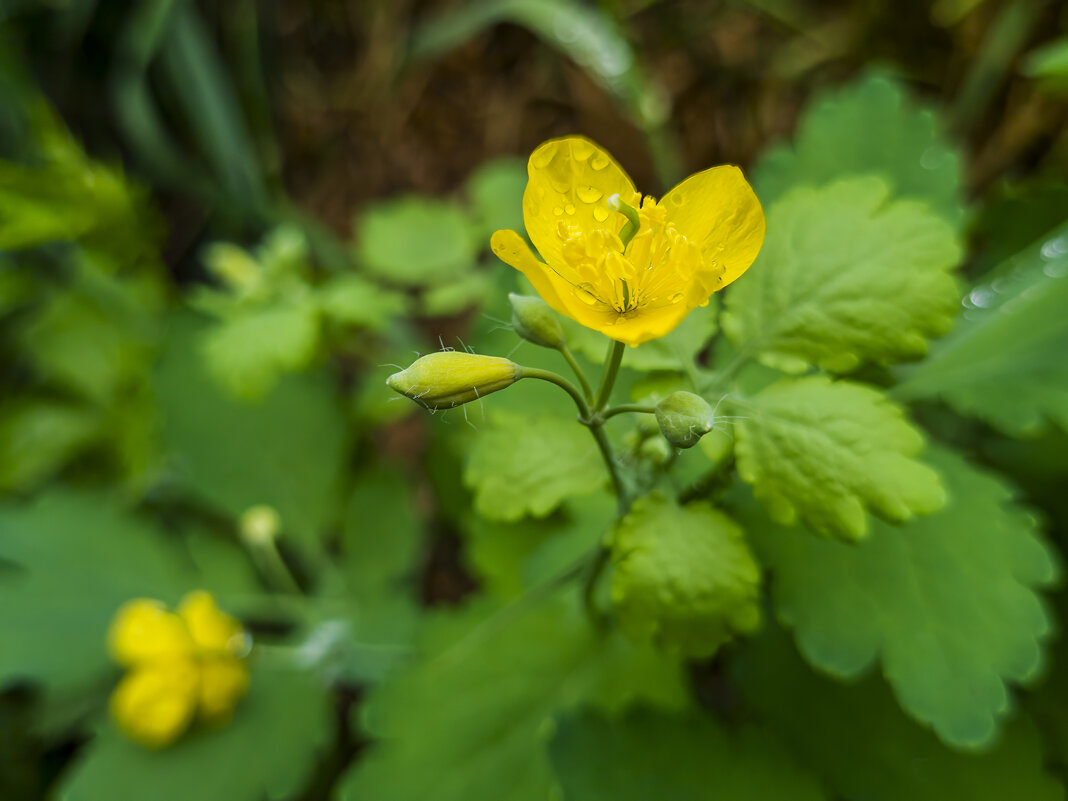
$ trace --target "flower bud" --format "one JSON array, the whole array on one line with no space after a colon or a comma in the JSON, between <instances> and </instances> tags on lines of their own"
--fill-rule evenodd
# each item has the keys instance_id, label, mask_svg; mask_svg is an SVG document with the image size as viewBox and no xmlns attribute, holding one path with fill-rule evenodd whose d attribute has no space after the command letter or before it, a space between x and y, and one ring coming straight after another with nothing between
<instances>
[{"instance_id":1,"label":"flower bud","mask_svg":"<svg viewBox=\"0 0 1068 801\"><path fill-rule=\"evenodd\" d=\"M697 444L699 440L713 429L714 415L712 407L701 397L693 393L685 391L676 391L658 403L655 408L655 415L662 434L671 444L678 448L689 448Z\"/></svg>"},{"instance_id":2,"label":"flower bud","mask_svg":"<svg viewBox=\"0 0 1068 801\"><path fill-rule=\"evenodd\" d=\"M389 387L433 411L452 408L478 399L509 386L521 377L518 366L508 359L456 351L443 351L423 356L406 369L389 377L386 382Z\"/></svg>"},{"instance_id":3,"label":"flower bud","mask_svg":"<svg viewBox=\"0 0 1068 801\"><path fill-rule=\"evenodd\" d=\"M509 297L512 307L512 323L517 334L524 339L540 346L559 350L566 344L562 326L549 306L541 298L510 293Z\"/></svg>"}]
</instances>

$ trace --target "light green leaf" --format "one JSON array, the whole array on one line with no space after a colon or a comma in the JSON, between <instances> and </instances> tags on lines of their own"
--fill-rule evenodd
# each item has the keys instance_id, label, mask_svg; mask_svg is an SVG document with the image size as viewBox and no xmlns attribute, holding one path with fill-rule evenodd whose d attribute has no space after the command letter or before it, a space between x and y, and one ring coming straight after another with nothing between
<instances>
[{"instance_id":1,"label":"light green leaf","mask_svg":"<svg viewBox=\"0 0 1068 801\"><path fill-rule=\"evenodd\" d=\"M717 329L718 301L713 295L708 306L694 309L675 329L663 337L649 341L636 348L626 348L621 365L630 369L641 371L672 370L681 371L692 365L697 356L709 342ZM569 347L598 364L604 360L610 340L601 333L585 327L569 319L561 317Z\"/></svg>"},{"instance_id":2,"label":"light green leaf","mask_svg":"<svg viewBox=\"0 0 1068 801\"><path fill-rule=\"evenodd\" d=\"M757 261L729 293L723 327L733 343L777 368L799 373L811 363L835 372L852 370L864 361L890 362L924 355L928 338L946 333L958 308L958 291L950 271L959 263L961 248L952 227L920 202L892 200L888 184L872 176L842 180L820 189L805 187L791 191L768 209L768 235Z\"/></svg>"},{"instance_id":3,"label":"light green leaf","mask_svg":"<svg viewBox=\"0 0 1068 801\"><path fill-rule=\"evenodd\" d=\"M636 708L618 720L586 711L569 714L558 720L549 748L553 767L568 801L647 801L658 798L676 801L767 801L777 799L793 801L819 801L828 798L815 777L797 764L783 746L766 733L750 725L731 731L710 717L693 714L686 717Z\"/></svg>"},{"instance_id":4,"label":"light green leaf","mask_svg":"<svg viewBox=\"0 0 1068 801\"><path fill-rule=\"evenodd\" d=\"M1063 36L1034 49L1023 59L1020 69L1021 73L1029 77L1047 81L1057 84L1062 88L1068 88L1068 36Z\"/></svg>"},{"instance_id":5,"label":"light green leaf","mask_svg":"<svg viewBox=\"0 0 1068 801\"><path fill-rule=\"evenodd\" d=\"M477 253L469 221L462 210L447 202L431 198L413 195L399 198L368 208L360 222L358 233L358 253L366 268L375 275L394 284L415 286L439 284L458 278L474 263Z\"/></svg>"},{"instance_id":6,"label":"light green leaf","mask_svg":"<svg viewBox=\"0 0 1068 801\"><path fill-rule=\"evenodd\" d=\"M100 434L101 420L93 408L37 397L27 397L16 400L7 400L0 416L0 490L26 491L62 468L69 458L93 441Z\"/></svg>"},{"instance_id":7,"label":"light green leaf","mask_svg":"<svg viewBox=\"0 0 1068 801\"><path fill-rule=\"evenodd\" d=\"M342 781L340 797L343 801L409 801L432 798L438 801L544 801L549 798L554 779L542 744L555 713L582 703L615 710L636 699L676 707L683 699L679 665L636 647L615 635L597 636L571 599L558 599L524 614L486 620L483 608L471 607L457 615L439 615L431 637L437 641L424 658L405 673L377 689L368 703L366 722L370 732L380 738Z\"/></svg>"},{"instance_id":8,"label":"light green leaf","mask_svg":"<svg viewBox=\"0 0 1068 801\"><path fill-rule=\"evenodd\" d=\"M110 721L104 722L64 777L57 796L62 801L184 801L262 801L297 797L303 791L332 735L333 720L325 689L309 675L253 663L249 693L238 705L231 720L217 730L195 730L162 752L147 749L125 738Z\"/></svg>"},{"instance_id":9,"label":"light green leaf","mask_svg":"<svg viewBox=\"0 0 1068 801\"><path fill-rule=\"evenodd\" d=\"M319 339L319 324L318 309L311 301L262 307L236 308L231 315L217 323L205 333L203 343L206 364L215 380L236 397L252 400L262 398L276 383L282 373L306 367L314 356Z\"/></svg>"},{"instance_id":10,"label":"light green leaf","mask_svg":"<svg viewBox=\"0 0 1068 801\"><path fill-rule=\"evenodd\" d=\"M609 537L613 567L611 590L613 603L623 627L638 638L651 640L659 646L690 656L706 658L737 633L753 633L761 623L761 572L749 549L742 529L727 516L704 503L680 506L659 492L637 499L627 516L617 522Z\"/></svg>"},{"instance_id":11,"label":"light green leaf","mask_svg":"<svg viewBox=\"0 0 1068 801\"><path fill-rule=\"evenodd\" d=\"M543 518L569 497L591 493L604 485L607 479L606 470L593 439L583 427L566 418L510 415L497 413L491 426L479 433L470 452L464 475L464 483L475 491L475 506L478 513L492 520L515 521L526 515Z\"/></svg>"},{"instance_id":12,"label":"light green leaf","mask_svg":"<svg viewBox=\"0 0 1068 801\"><path fill-rule=\"evenodd\" d=\"M340 324L377 329L383 328L390 322L391 318L404 312L406 305L405 298L400 294L388 291L355 274L345 274L333 278L317 289L317 298L324 315Z\"/></svg>"},{"instance_id":13,"label":"light green leaf","mask_svg":"<svg viewBox=\"0 0 1068 801\"><path fill-rule=\"evenodd\" d=\"M420 298L420 312L427 316L449 316L459 314L473 307L483 304L494 286L486 273L472 271L457 280L427 289Z\"/></svg>"},{"instance_id":14,"label":"light green leaf","mask_svg":"<svg viewBox=\"0 0 1068 801\"><path fill-rule=\"evenodd\" d=\"M1044 770L1041 742L1033 725L1026 719L1018 719L1006 727L998 743L984 754L959 753L944 746L937 738L904 715L882 683L874 676L850 687L822 678L807 670L781 632L770 630L750 642L731 672L749 703L807 767L821 775L837 797L870 801L945 801L952 798L973 801L1003 801L1010 798L1031 801L1063 801L1064 786Z\"/></svg>"},{"instance_id":15,"label":"light green leaf","mask_svg":"<svg viewBox=\"0 0 1068 801\"><path fill-rule=\"evenodd\" d=\"M933 727L944 742L963 747L987 746L996 734L998 719L1010 710L1008 683L1033 680L1042 663L1041 643L1049 636L1051 625L1038 589L1049 585L1057 574L1053 555L1036 531L1033 516L1013 503L1013 492L1003 482L974 468L947 450L932 450L931 459L945 477L951 500L942 512L897 527L876 523L868 539L854 546L834 543L761 524L742 516L765 566L773 573L772 594L780 620L793 629L803 655L818 668L839 677L860 677L878 660L901 705L914 718Z\"/></svg>"},{"instance_id":16,"label":"light green leaf","mask_svg":"<svg viewBox=\"0 0 1068 801\"><path fill-rule=\"evenodd\" d=\"M895 523L938 510L946 499L937 473L914 458L923 449L923 436L904 419L901 409L878 391L860 384L814 376L806 378L781 380L737 406L744 417L738 421L735 451L740 476L754 487L754 493L777 522L790 525L800 519L816 533L849 541L861 540L868 532L868 510Z\"/></svg>"},{"instance_id":17,"label":"light green leaf","mask_svg":"<svg viewBox=\"0 0 1068 801\"><path fill-rule=\"evenodd\" d=\"M1068 330L1063 321L1068 302L1068 227L1066 223L999 268L965 296L963 317L952 334L937 346L931 356L905 375L905 380L893 390L894 396L905 400L941 398L962 414L977 416L1009 434L1028 435L1041 430L1049 418L1068 428Z\"/></svg>"},{"instance_id":18,"label":"light green leaf","mask_svg":"<svg viewBox=\"0 0 1068 801\"><path fill-rule=\"evenodd\" d=\"M754 172L754 186L766 207L799 185L819 186L857 173L877 174L887 182L894 196L922 200L949 221L962 222L963 158L956 148L948 141L933 110L913 102L898 81L873 72L850 85L819 96L807 107L800 121L793 146L781 146L768 151Z\"/></svg>"},{"instance_id":19,"label":"light green leaf","mask_svg":"<svg viewBox=\"0 0 1068 801\"><path fill-rule=\"evenodd\" d=\"M308 543L315 542L337 513L337 493L346 455L347 429L329 376L319 373L284 376L272 392L254 405L239 403L218 389L205 370L198 345L204 328L203 321L189 315L172 317L167 345L153 378L160 407L165 445L180 485L204 503L236 518L252 505L265 504L274 507L282 517L283 535Z\"/></svg>"},{"instance_id":20,"label":"light green leaf","mask_svg":"<svg viewBox=\"0 0 1068 801\"><path fill-rule=\"evenodd\" d=\"M479 243L485 248L490 236L497 230L503 229L524 231L522 200L527 181L526 163L520 158L504 157L487 162L474 171L467 180L466 191L478 222L483 240Z\"/></svg>"},{"instance_id":21,"label":"light green leaf","mask_svg":"<svg viewBox=\"0 0 1068 801\"><path fill-rule=\"evenodd\" d=\"M38 682L52 695L78 689L105 676L111 668L106 646L106 631L118 607L134 597L150 597L173 603L198 584L191 569L150 524L132 515L105 496L59 491L41 495L31 503L0 506L0 559L17 567L0 575L0 677L0 684L26 679Z\"/></svg>"}]
</instances>

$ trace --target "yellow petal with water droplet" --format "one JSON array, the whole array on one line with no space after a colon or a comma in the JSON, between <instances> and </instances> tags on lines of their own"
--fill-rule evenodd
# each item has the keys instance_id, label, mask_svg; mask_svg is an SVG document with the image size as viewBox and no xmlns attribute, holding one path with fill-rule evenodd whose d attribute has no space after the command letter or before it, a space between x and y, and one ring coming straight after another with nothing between
<instances>
[{"instance_id":1,"label":"yellow petal with water droplet","mask_svg":"<svg viewBox=\"0 0 1068 801\"><path fill-rule=\"evenodd\" d=\"M714 271L715 275L703 276L714 284L709 289L721 289L744 273L753 262L761 249L765 232L765 218L760 202L739 169L733 166L721 166L708 169L688 177L669 192L662 201L668 225L673 225L698 248L709 270Z\"/></svg>"},{"instance_id":2,"label":"yellow petal with water droplet","mask_svg":"<svg viewBox=\"0 0 1068 801\"><path fill-rule=\"evenodd\" d=\"M528 162L528 182L524 197L524 222L530 239L544 260L555 267L564 260L561 254L563 241L557 230L557 222L566 213L566 220L587 235L598 228L618 234L626 219L617 213L603 214L594 210L604 208L605 199L615 193L629 199L636 190L627 174L607 153L590 140L580 137L568 137L545 142L534 151ZM583 198L592 198L596 192L597 199L588 201ZM552 216L544 214L547 206ZM532 213L536 207L541 213Z\"/></svg>"}]
</instances>

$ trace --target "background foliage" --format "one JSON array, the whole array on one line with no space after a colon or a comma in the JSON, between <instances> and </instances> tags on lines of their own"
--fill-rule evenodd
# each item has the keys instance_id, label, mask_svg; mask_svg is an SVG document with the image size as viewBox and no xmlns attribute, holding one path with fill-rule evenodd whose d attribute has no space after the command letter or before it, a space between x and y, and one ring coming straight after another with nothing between
<instances>
[{"instance_id":1,"label":"background foliage","mask_svg":"<svg viewBox=\"0 0 1068 801\"><path fill-rule=\"evenodd\" d=\"M613 799L1064 799L1068 752L1062 563L1068 540L1068 323L1068 16L1060 3L1037 0L829 3L800 0L474 0L470 2L10 2L0 7L0 798L80 801L318 799L351 801ZM722 162L743 165L767 211L768 240L749 274L663 339L627 352L615 399L642 403L681 388L705 395L724 417L698 447L676 453L649 419L614 418L607 430L643 498L618 522L599 453L557 388L529 383L436 417L389 393L384 377L422 352L461 347L555 370L556 357L516 338L506 293L531 289L487 250L494 229L521 229L526 154L547 137L583 133L609 148L646 192L659 196L685 174ZM173 603L194 588L206 588L252 632L251 689L226 727L197 729L159 753L125 740L106 712L118 672L104 647L108 621L133 596ZM608 578L593 588L608 627L590 625L570 578L601 542L612 548ZM247 511L269 505L282 522L275 552L249 539ZM603 359L602 337L562 320L583 367Z\"/></svg>"}]
</instances>

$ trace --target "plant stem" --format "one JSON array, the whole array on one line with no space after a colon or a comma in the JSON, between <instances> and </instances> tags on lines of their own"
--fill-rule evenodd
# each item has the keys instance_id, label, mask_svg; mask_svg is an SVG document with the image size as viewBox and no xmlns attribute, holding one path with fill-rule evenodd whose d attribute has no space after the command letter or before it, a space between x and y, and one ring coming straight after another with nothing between
<instances>
[{"instance_id":1,"label":"plant stem","mask_svg":"<svg viewBox=\"0 0 1068 801\"><path fill-rule=\"evenodd\" d=\"M555 384L565 390L575 402L580 414L580 421L585 425L589 425L590 417L590 409L586 400L573 384L558 374L548 370L524 366L519 366L519 378L532 378L546 381Z\"/></svg>"},{"instance_id":2,"label":"plant stem","mask_svg":"<svg viewBox=\"0 0 1068 801\"><path fill-rule=\"evenodd\" d=\"M591 388L581 368L570 349L565 344L560 349L560 353L567 362L575 374L581 386L583 393L588 401L593 401L593 396Z\"/></svg>"},{"instance_id":3,"label":"plant stem","mask_svg":"<svg viewBox=\"0 0 1068 801\"><path fill-rule=\"evenodd\" d=\"M622 404L605 410L601 415L601 419L606 420L619 414L628 413L642 413L653 414L657 411L653 406L637 404Z\"/></svg>"},{"instance_id":4,"label":"plant stem","mask_svg":"<svg viewBox=\"0 0 1068 801\"><path fill-rule=\"evenodd\" d=\"M619 370L625 347L624 343L612 340L606 357L605 366L600 387L594 406L594 412L601 412L608 404Z\"/></svg>"}]
</instances>

